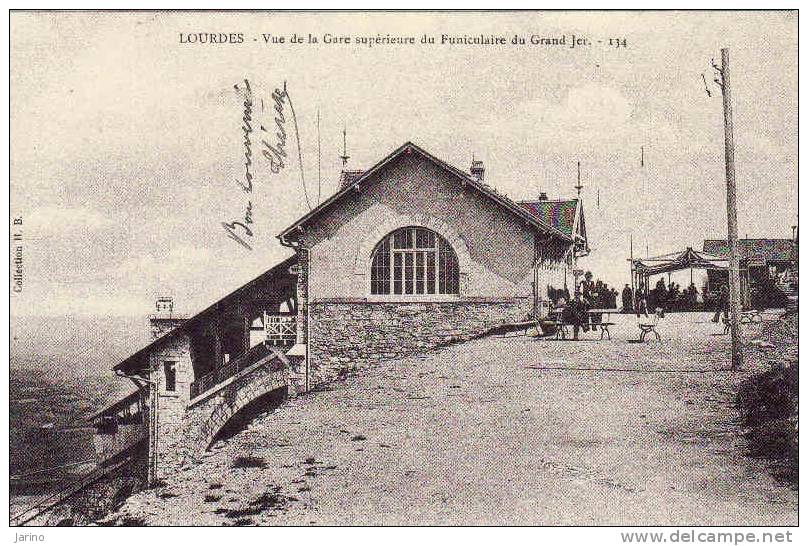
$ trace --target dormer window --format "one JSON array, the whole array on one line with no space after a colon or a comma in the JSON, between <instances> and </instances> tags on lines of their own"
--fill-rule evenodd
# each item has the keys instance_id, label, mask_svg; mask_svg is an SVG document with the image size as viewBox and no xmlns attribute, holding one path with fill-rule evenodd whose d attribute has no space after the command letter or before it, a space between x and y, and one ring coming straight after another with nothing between
<instances>
[{"instance_id":1,"label":"dormer window","mask_svg":"<svg viewBox=\"0 0 808 546\"><path fill-rule=\"evenodd\" d=\"M428 229L416 227L400 228L386 236L377 244L372 256L371 275L371 295L414 295L459 294L459 270L457 256L447 241L438 234Z\"/></svg>"}]
</instances>

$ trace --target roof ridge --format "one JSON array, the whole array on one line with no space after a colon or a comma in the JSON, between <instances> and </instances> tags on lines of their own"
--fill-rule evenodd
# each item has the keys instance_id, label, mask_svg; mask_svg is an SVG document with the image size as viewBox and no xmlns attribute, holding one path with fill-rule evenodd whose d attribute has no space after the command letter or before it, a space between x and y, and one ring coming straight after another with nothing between
<instances>
[{"instance_id":1,"label":"roof ridge","mask_svg":"<svg viewBox=\"0 0 808 546\"><path fill-rule=\"evenodd\" d=\"M565 202L578 201L578 198L568 198L566 199L544 199L524 200L516 201L519 203L535 203L546 202L550 203Z\"/></svg>"},{"instance_id":2,"label":"roof ridge","mask_svg":"<svg viewBox=\"0 0 808 546\"><path fill-rule=\"evenodd\" d=\"M399 155L405 152L410 153L414 151L422 155L452 173L479 190L514 214L532 223L537 227L566 240L571 240L570 236L551 225L547 224L528 212L513 199L462 170L432 154L420 146L408 140L405 144L397 148L364 172L351 183L338 191L281 232L277 237L284 243L284 237L295 229L301 226L320 212L346 194L351 187L357 186Z\"/></svg>"},{"instance_id":3,"label":"roof ridge","mask_svg":"<svg viewBox=\"0 0 808 546\"><path fill-rule=\"evenodd\" d=\"M793 241L793 238L783 237L768 238L764 237L760 237L756 238L739 238L738 241ZM720 242L727 242L727 239L704 239L705 242L709 241Z\"/></svg>"}]
</instances>

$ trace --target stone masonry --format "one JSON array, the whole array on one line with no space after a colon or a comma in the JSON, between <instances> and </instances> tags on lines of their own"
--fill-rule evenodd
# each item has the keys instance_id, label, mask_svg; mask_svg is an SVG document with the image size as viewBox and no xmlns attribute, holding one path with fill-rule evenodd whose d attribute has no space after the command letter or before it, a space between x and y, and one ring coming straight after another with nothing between
<instances>
[{"instance_id":1,"label":"stone masonry","mask_svg":"<svg viewBox=\"0 0 808 546\"><path fill-rule=\"evenodd\" d=\"M237 375L232 382L226 382L214 390L215 392L208 396L202 395L189 406L185 426L185 445L192 457L200 455L208 448L218 432L235 414L249 404L262 396L279 389L287 389L288 384L289 366L284 362L277 358L268 363L258 365Z\"/></svg>"},{"instance_id":2,"label":"stone masonry","mask_svg":"<svg viewBox=\"0 0 808 546\"><path fill-rule=\"evenodd\" d=\"M316 301L310 304L310 326L309 347L310 369L312 387L328 381L349 371L365 367L379 361L425 351L454 342L467 340L479 336L504 323L526 320L531 310L532 303L529 297L504 299L496 301L417 302L413 303L385 302L337 302Z\"/></svg>"},{"instance_id":3,"label":"stone masonry","mask_svg":"<svg viewBox=\"0 0 808 546\"><path fill-rule=\"evenodd\" d=\"M195 461L209 446L215 436L233 416L251 402L274 390L288 388L289 376L288 362L274 357L271 361L258 364L244 370L235 376L194 399L189 401L189 384L184 373L182 383L178 370L177 394L166 393L159 387L157 442L157 479L186 463ZM164 350L158 354L164 355L168 353ZM189 356L187 366L191 367Z\"/></svg>"},{"instance_id":4,"label":"stone masonry","mask_svg":"<svg viewBox=\"0 0 808 546\"><path fill-rule=\"evenodd\" d=\"M185 333L171 338L161 345L150 357L151 379L149 406L157 406L156 440L156 455L160 465L173 460L182 449L180 445L185 416L190 394L190 385L193 380L193 371L190 350L190 339ZM165 362L172 362L176 371L175 391L166 391Z\"/></svg>"}]
</instances>

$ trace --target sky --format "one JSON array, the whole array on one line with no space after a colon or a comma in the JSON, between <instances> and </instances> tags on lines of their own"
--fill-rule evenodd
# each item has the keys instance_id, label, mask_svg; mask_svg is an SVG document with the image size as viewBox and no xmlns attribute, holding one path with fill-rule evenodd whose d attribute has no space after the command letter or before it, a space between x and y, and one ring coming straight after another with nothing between
<instances>
[{"instance_id":1,"label":"sky","mask_svg":"<svg viewBox=\"0 0 808 546\"><path fill-rule=\"evenodd\" d=\"M308 211L293 140L286 168L275 175L261 157L255 157L253 251L248 251L227 237L220 224L243 215L244 199L234 181L243 177L242 96L233 86L249 78L255 97L269 101L272 90L286 82L298 121L303 172L312 206L318 195L317 114L320 119L320 201L337 190L345 127L350 169L367 169L408 140L466 171L473 156L484 161L486 182L515 199L535 199L542 190L552 198L574 196L578 160L591 253L580 265L615 286L628 282L629 236L633 237L635 255L661 254L726 236L726 196L721 92L715 84L704 85L714 79L710 63L724 46L730 48L737 172L739 234L751 237L789 237L797 215L797 15L780 12L665 12L443 14L69 13L15 13L11 14L11 215L23 218L24 289L12 297L12 316L143 316L153 311L156 296L173 296L178 313L195 313L290 255L275 236ZM627 47L608 47L420 45L263 44L262 33L288 36L298 34L437 36L489 34L585 37L591 41L625 38ZM180 33L243 33L242 44L181 44Z\"/></svg>"}]
</instances>

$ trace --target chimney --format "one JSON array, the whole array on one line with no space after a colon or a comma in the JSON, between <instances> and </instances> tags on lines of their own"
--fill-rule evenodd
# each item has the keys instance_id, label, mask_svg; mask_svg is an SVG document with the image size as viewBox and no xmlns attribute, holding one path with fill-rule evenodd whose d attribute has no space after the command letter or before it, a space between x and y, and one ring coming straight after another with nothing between
<instances>
[{"instance_id":1,"label":"chimney","mask_svg":"<svg viewBox=\"0 0 808 546\"><path fill-rule=\"evenodd\" d=\"M169 331L181 325L186 320L186 316L175 314L173 308L173 298L169 297L159 297L156 301L156 313L149 316L150 329L151 339L157 339Z\"/></svg>"},{"instance_id":2,"label":"chimney","mask_svg":"<svg viewBox=\"0 0 808 546\"><path fill-rule=\"evenodd\" d=\"M340 177L340 190L352 185L353 185L354 181L359 178L363 174L363 170L342 170Z\"/></svg>"},{"instance_id":3,"label":"chimney","mask_svg":"<svg viewBox=\"0 0 808 546\"><path fill-rule=\"evenodd\" d=\"M157 314L166 314L170 316L173 312L173 297L158 297L156 301L156 310Z\"/></svg>"},{"instance_id":4,"label":"chimney","mask_svg":"<svg viewBox=\"0 0 808 546\"><path fill-rule=\"evenodd\" d=\"M539 201L547 201L548 199L547 193L545 192L540 192L539 197Z\"/></svg>"},{"instance_id":5,"label":"chimney","mask_svg":"<svg viewBox=\"0 0 808 546\"><path fill-rule=\"evenodd\" d=\"M471 175L478 181L482 182L484 179L484 174L485 170L483 162L479 160L473 160L470 170Z\"/></svg>"}]
</instances>

